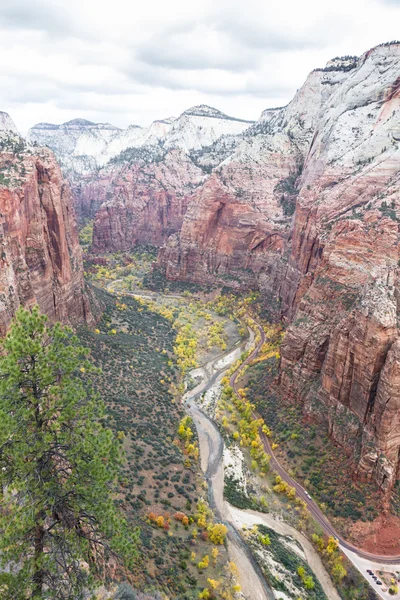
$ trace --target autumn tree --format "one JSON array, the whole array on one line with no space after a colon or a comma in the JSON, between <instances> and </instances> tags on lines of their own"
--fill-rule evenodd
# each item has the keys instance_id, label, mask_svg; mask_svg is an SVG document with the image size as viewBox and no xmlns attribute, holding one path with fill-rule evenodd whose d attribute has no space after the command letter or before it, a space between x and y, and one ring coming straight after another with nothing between
<instances>
[{"instance_id":1,"label":"autumn tree","mask_svg":"<svg viewBox=\"0 0 400 600\"><path fill-rule=\"evenodd\" d=\"M208 531L210 540L216 545L223 544L225 540L227 532L227 527L221 523L217 523L208 527Z\"/></svg>"},{"instance_id":2,"label":"autumn tree","mask_svg":"<svg viewBox=\"0 0 400 600\"><path fill-rule=\"evenodd\" d=\"M120 444L105 426L104 405L92 391L91 379L97 372L87 359L88 351L79 345L71 330L58 324L51 326L36 307L30 311L20 309L2 345L0 365L0 555L2 598L17 600L51 598L62 600L83 598L86 590L93 588L96 580L104 577L109 563L136 556L137 533L129 530L125 521L118 512L114 501L120 462Z\"/></svg>"}]
</instances>

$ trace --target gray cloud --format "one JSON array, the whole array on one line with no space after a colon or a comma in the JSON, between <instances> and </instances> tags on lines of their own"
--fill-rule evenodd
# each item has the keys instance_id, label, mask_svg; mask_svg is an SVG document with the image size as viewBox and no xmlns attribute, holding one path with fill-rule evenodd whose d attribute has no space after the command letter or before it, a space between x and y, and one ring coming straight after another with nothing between
<instances>
[{"instance_id":1,"label":"gray cloud","mask_svg":"<svg viewBox=\"0 0 400 600\"><path fill-rule=\"evenodd\" d=\"M72 16L67 7L68 5L64 3L64 8L46 0L35 0L33 3L28 0L2 0L0 7L0 26L9 29L19 29L43 31L48 33L54 36L71 34L74 29Z\"/></svg>"},{"instance_id":2,"label":"gray cloud","mask_svg":"<svg viewBox=\"0 0 400 600\"><path fill-rule=\"evenodd\" d=\"M125 126L134 121L145 125L150 120L181 112L190 105L203 102L215 104L225 112L252 119L269 105L287 103L312 69L323 65L334 55L359 54L378 43L398 37L394 11L400 16L400 0L352 0L337 0L329 6L316 0L280 0L279 5L259 0L246 0L245 8L241 0L203 0L197 4L174 0L168 3L152 0L140 5L129 0L113 0L112 6L99 0L1 0L0 5L0 110L9 110L22 129L36 121L51 120L60 121L79 116L94 120L101 114L103 119Z\"/></svg>"},{"instance_id":3,"label":"gray cloud","mask_svg":"<svg viewBox=\"0 0 400 600\"><path fill-rule=\"evenodd\" d=\"M330 36L344 35L351 27L348 20L340 18L331 19L329 23L321 22L300 32L290 32L286 29L274 30L273 25L247 20L242 14L236 15L230 11L216 13L203 19L187 23L186 27L176 26L153 36L137 49L137 57L146 64L172 69L190 70L218 69L241 72L257 65L267 52L271 53L321 48L326 47ZM211 41L218 39L218 44L214 46Z\"/></svg>"}]
</instances>

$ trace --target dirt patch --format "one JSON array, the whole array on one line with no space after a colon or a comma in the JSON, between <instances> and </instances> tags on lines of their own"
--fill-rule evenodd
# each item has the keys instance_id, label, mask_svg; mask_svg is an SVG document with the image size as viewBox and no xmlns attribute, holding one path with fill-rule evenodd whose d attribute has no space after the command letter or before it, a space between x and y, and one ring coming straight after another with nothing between
<instances>
[{"instance_id":1,"label":"dirt patch","mask_svg":"<svg viewBox=\"0 0 400 600\"><path fill-rule=\"evenodd\" d=\"M400 555L400 518L393 515L381 515L371 522L359 522L354 524L350 529L351 538L357 541L357 545L367 551L375 554L388 555Z\"/></svg>"}]
</instances>

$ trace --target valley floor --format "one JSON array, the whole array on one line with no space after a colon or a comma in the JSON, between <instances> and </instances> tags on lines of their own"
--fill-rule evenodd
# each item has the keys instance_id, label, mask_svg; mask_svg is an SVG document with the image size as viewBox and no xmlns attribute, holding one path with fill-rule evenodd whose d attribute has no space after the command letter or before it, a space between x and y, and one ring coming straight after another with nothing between
<instances>
[{"instance_id":1,"label":"valley floor","mask_svg":"<svg viewBox=\"0 0 400 600\"><path fill-rule=\"evenodd\" d=\"M169 324L172 339L184 326L195 332L194 337L200 344L190 359L184 358L189 366L193 359L193 369L184 371L188 389L184 399L197 428L202 469L209 484L209 502L216 518L225 521L229 527L228 542L229 556L237 563L244 596L250 600L281 598L285 600L300 597L304 600L315 598L372 600L377 597L353 568L346 577L347 584L336 589L314 545L296 529L298 523L293 507L272 490L274 484L272 475L260 481L256 473L251 473L250 458L244 464L248 477L245 495L237 488L240 497L245 498L243 507L240 499L238 507L228 503L224 495L231 470L225 470L224 476L223 447L232 448L232 439L218 405L222 389L221 380L230 367L255 341L251 327L248 343L241 342L238 333L240 323L229 305L222 318L214 310L218 304L218 293L209 290L204 293L191 286L189 290L182 284L169 284L170 290L163 287L159 291L144 289L140 280L131 281L129 273L135 268L128 265L128 279L120 267L121 278L102 267L97 272L101 274L99 283L110 290L109 299L114 297L117 319L113 316L104 333L108 336L116 326L115 349L120 343L120 334L132 334L133 328L123 325L124 305L128 305L128 313L135 308L144 316L151 313L170 317L170 310L174 313L178 328L174 331ZM142 490L130 504L145 517L144 506L162 515L168 504L175 510L193 511L195 499L201 496L202 478L193 468L184 476L171 473L166 479L167 498L160 497L161 486L151 484L151 464L157 464L156 457L163 445L159 438L156 453L147 452L144 445L147 472L141 476ZM196 598L195 589L208 584L205 577L190 565L187 537L180 535L181 549L160 560L158 544L166 551L174 546L159 537L161 533L146 523L144 529L153 536L152 549L146 556L153 558L146 565L147 590L151 580L166 591L171 580L166 572L175 573L176 582L185 580L182 590L173 594L173 598ZM164 444L174 437L173 420L176 428L183 413L175 393L182 389L171 369L173 362L173 346L163 348L152 338L159 326L147 328L145 345L157 354L154 366L165 356L165 368L160 365L150 377L146 370L153 362L152 358L136 361L132 375L138 376L138 364L143 372L145 397L150 393L154 398L165 395L167 388L173 392L164 408L158 407L159 417L168 410L172 419L168 437L164 437ZM286 571L273 560L273 552L286 542L291 571L304 563L313 577L316 585L314 592L307 591L296 573ZM267 528L280 536L267 552L257 545L257 526ZM265 359L276 354L276 347L263 347L260 358L252 361L253 365L244 369L243 386L249 382L247 373L266 366ZM141 392L135 403L135 420L142 417L141 403L143 398ZM300 544L303 563L298 563L299 557L289 551L289 545ZM180 574L176 567L178 556L187 566L189 572ZM141 315L138 316L135 335L143 333ZM145 279L148 265L145 260L141 277ZM365 577L364 566L352 561ZM185 482L171 487L167 480ZM135 437L138 442L147 429L145 425L143 431ZM218 571L206 573L208 577L218 576ZM385 597L379 588L375 586L381 597ZM183 504L178 498L183 493ZM117 420L122 423L122 414ZM162 471L157 477L164 477ZM202 549L196 555L201 557ZM223 559L219 568L220 576ZM160 463L164 464L160 454Z\"/></svg>"}]
</instances>

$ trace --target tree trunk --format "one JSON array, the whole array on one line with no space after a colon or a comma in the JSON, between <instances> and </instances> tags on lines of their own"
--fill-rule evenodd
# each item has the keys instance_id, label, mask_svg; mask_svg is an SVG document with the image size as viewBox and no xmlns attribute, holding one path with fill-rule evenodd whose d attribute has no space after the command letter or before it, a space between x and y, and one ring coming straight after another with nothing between
<instances>
[{"instance_id":1,"label":"tree trunk","mask_svg":"<svg viewBox=\"0 0 400 600\"><path fill-rule=\"evenodd\" d=\"M42 568L41 563L43 557L44 549L44 541L45 531L42 525L37 524L35 529L34 550L34 566L32 598L35 599L39 599L43 598L42 594L43 592L44 576L44 572ZM41 520L42 516L38 514L37 520Z\"/></svg>"}]
</instances>

